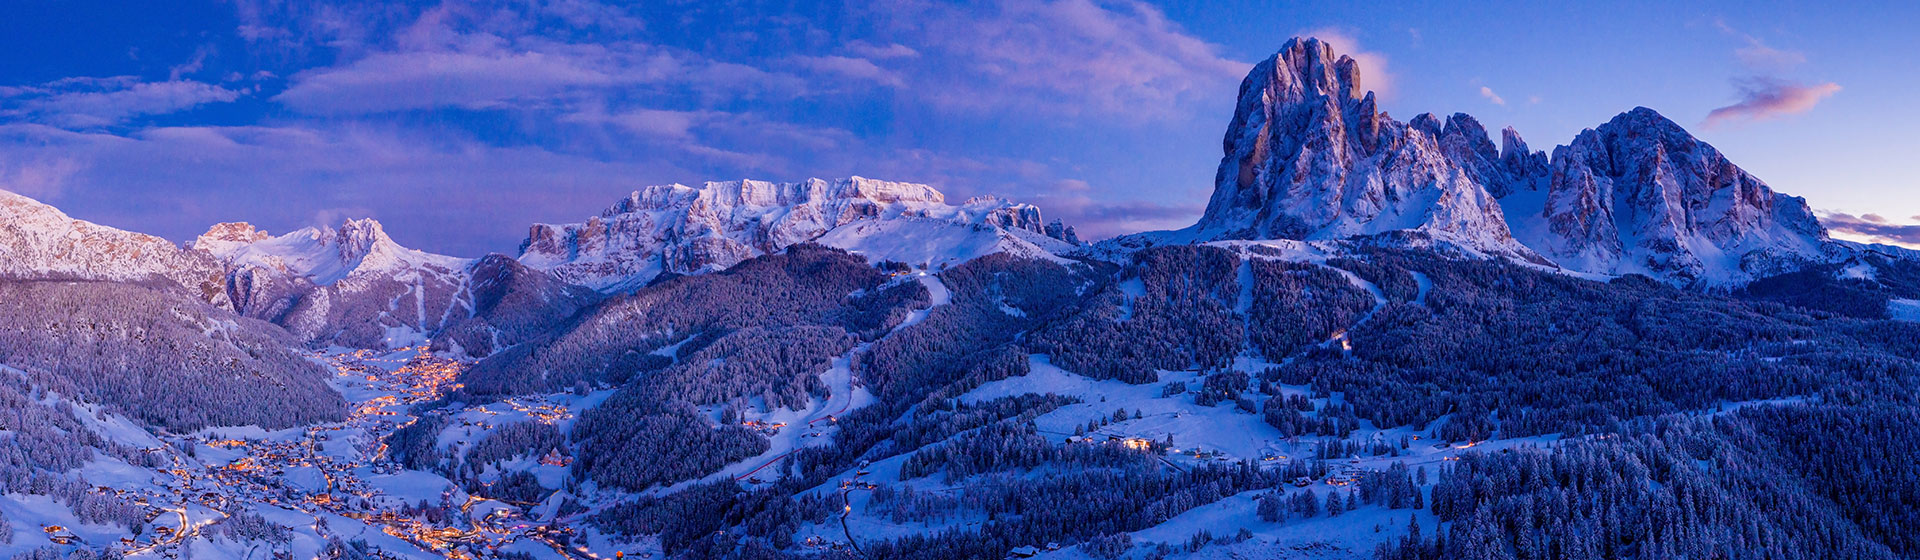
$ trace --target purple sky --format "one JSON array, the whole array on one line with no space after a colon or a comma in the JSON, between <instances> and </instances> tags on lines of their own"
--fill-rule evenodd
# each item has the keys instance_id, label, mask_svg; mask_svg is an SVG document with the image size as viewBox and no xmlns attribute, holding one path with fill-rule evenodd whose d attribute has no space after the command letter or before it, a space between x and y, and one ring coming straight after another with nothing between
<instances>
[{"instance_id":1,"label":"purple sky","mask_svg":"<svg viewBox=\"0 0 1920 560\"><path fill-rule=\"evenodd\" d=\"M1315 34L1362 60L1366 87L1380 91L1384 108L1403 121L1421 112L1476 114L1491 130L1513 124L1536 149L1547 149L1636 105L1650 106L1681 122L1779 190L1807 197L1835 229L1852 236L1920 242L1913 134L1920 124L1913 6L1869 7L1627 4L1340 7L1267 3L989 2L752 3L650 2L634 9L582 0L418 4L238 1L204 3L13 3L0 14L0 187L39 198L86 219L184 241L218 221L245 220L275 232L357 216L379 217L402 244L463 256L514 251L530 222L578 221L644 184L747 178L783 180L854 175L931 183L956 199L988 193L1036 204L1091 237L1189 225L1205 205L1236 86L1248 68L1293 35Z\"/></svg>"}]
</instances>

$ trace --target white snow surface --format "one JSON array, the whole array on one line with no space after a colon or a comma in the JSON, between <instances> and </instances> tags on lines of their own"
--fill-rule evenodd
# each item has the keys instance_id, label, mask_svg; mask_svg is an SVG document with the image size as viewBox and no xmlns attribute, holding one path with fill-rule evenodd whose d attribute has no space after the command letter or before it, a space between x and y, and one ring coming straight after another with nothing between
<instances>
[{"instance_id":1,"label":"white snow surface","mask_svg":"<svg viewBox=\"0 0 1920 560\"><path fill-rule=\"evenodd\" d=\"M1920 299L1894 299L1889 302L1889 313L1892 319L1907 321L1920 322Z\"/></svg>"}]
</instances>

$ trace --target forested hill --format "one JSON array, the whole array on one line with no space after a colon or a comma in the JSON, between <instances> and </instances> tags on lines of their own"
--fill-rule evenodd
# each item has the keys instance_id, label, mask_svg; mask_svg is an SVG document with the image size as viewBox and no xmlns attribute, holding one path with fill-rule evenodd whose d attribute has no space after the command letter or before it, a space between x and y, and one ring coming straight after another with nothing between
<instances>
[{"instance_id":1,"label":"forested hill","mask_svg":"<svg viewBox=\"0 0 1920 560\"><path fill-rule=\"evenodd\" d=\"M1469 114L1392 119L1362 86L1360 60L1305 37L1254 65L1240 88L1205 213L1191 228L1129 234L1089 244L1033 206L986 196L954 204L932 186L857 178L779 183L747 180L640 188L577 224L532 224L517 256L449 257L402 247L369 218L272 235L241 222L220 224L187 245L88 223L20 195L0 193L0 512L0 555L18 558L528 558L961 559L1370 558L1378 560L1751 559L1920 559L1920 252L1831 239L1805 200L1774 190L1653 109L1634 108L1548 152L1531 150L1512 128L1494 138Z\"/></svg>"}]
</instances>

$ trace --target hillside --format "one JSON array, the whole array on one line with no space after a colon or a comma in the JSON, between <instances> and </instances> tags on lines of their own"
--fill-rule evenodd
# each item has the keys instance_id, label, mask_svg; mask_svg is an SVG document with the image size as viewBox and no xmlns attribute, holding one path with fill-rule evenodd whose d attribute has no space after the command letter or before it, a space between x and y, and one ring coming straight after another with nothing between
<instances>
[{"instance_id":1,"label":"hillside","mask_svg":"<svg viewBox=\"0 0 1920 560\"><path fill-rule=\"evenodd\" d=\"M1727 558L1888 559L1920 557L1920 461L1920 252L1832 240L1804 199L1778 192L1657 111L1637 107L1549 151L1533 151L1512 127L1495 140L1474 116L1391 118L1364 85L1360 61L1315 38L1296 38L1254 66L1240 85L1205 211L1190 228L1127 234L1089 244L1034 206L986 196L952 204L935 186L861 178L644 186L576 224L533 224L517 253L458 258L404 247L372 218L272 235L244 222L218 224L185 245L75 219L48 205L0 191L0 554L21 558L269 558L1216 559L1490 560Z\"/></svg>"}]
</instances>

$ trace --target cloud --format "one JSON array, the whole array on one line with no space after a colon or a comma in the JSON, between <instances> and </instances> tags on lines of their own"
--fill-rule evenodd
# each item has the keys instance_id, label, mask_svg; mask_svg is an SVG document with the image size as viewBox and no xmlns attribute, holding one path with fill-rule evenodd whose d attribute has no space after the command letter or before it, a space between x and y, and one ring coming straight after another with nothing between
<instances>
[{"instance_id":1,"label":"cloud","mask_svg":"<svg viewBox=\"0 0 1920 560\"><path fill-rule=\"evenodd\" d=\"M172 80L161 82L145 82L129 75L106 78L69 78L35 86L6 88L0 92L0 115L78 129L112 126L143 116L169 114L211 103L232 102L243 93L215 85L190 80Z\"/></svg>"},{"instance_id":2,"label":"cloud","mask_svg":"<svg viewBox=\"0 0 1920 560\"><path fill-rule=\"evenodd\" d=\"M1387 59L1384 54L1365 50L1360 41L1353 35L1343 30L1332 28L1319 28L1299 32L1301 36L1314 37L1332 46L1336 53L1352 57L1358 65L1360 77L1360 87L1356 91L1369 90L1375 93L1378 98L1384 100L1392 97L1395 92L1394 85L1396 78L1389 68Z\"/></svg>"},{"instance_id":3,"label":"cloud","mask_svg":"<svg viewBox=\"0 0 1920 560\"><path fill-rule=\"evenodd\" d=\"M1065 192L1086 192L1092 190L1091 185L1084 180L1076 179L1063 179L1055 183L1055 190Z\"/></svg>"},{"instance_id":4,"label":"cloud","mask_svg":"<svg viewBox=\"0 0 1920 560\"><path fill-rule=\"evenodd\" d=\"M513 53L439 52L387 53L371 55L344 66L310 71L294 76L292 85L271 99L296 110L313 114L346 114L386 112L441 107L483 108L518 99L549 96L577 86L604 86L617 80L604 70L583 66L578 59L535 52Z\"/></svg>"},{"instance_id":5,"label":"cloud","mask_svg":"<svg viewBox=\"0 0 1920 560\"><path fill-rule=\"evenodd\" d=\"M1485 86L1481 86L1479 89L1480 95L1496 105L1502 106L1506 105L1506 101L1489 87Z\"/></svg>"},{"instance_id":6,"label":"cloud","mask_svg":"<svg viewBox=\"0 0 1920 560\"><path fill-rule=\"evenodd\" d=\"M1755 77L1734 81L1741 97L1737 103L1711 110L1703 123L1710 128L1731 121L1757 121L1785 115L1802 113L1811 109L1822 100L1841 90L1841 86L1835 83L1811 84L1794 83L1772 78Z\"/></svg>"},{"instance_id":7,"label":"cloud","mask_svg":"<svg viewBox=\"0 0 1920 560\"><path fill-rule=\"evenodd\" d=\"M805 81L796 76L635 39L645 22L608 19L626 10L593 2L577 0L487 9L447 3L420 12L411 19L390 15L352 30L326 23L344 17L329 11L295 17L309 33L331 37L329 45L339 45L339 63L298 72L273 100L299 112L316 115L362 115L455 108L472 110L527 109L559 116L590 102L604 104L650 97L686 97L713 104L758 97L797 97L810 91ZM848 75L865 71L854 58L842 61L820 61L816 66Z\"/></svg>"},{"instance_id":8,"label":"cloud","mask_svg":"<svg viewBox=\"0 0 1920 560\"><path fill-rule=\"evenodd\" d=\"M864 149L851 132L835 128L801 125L779 121L753 114L708 110L681 111L644 108L625 109L613 112L598 107L560 116L558 122L610 128L655 148L674 151L692 158L725 165L737 170L782 173L791 171L791 162L797 156L821 156L845 149Z\"/></svg>"},{"instance_id":9,"label":"cloud","mask_svg":"<svg viewBox=\"0 0 1920 560\"><path fill-rule=\"evenodd\" d=\"M882 68L868 59L839 56L798 56L793 59L795 64L822 74L832 75L894 87L904 87L904 80L892 71Z\"/></svg>"},{"instance_id":10,"label":"cloud","mask_svg":"<svg viewBox=\"0 0 1920 560\"><path fill-rule=\"evenodd\" d=\"M608 117L608 122L640 135L671 139L691 139L693 127L716 118L718 113L707 111L678 111L647 109L636 109Z\"/></svg>"},{"instance_id":11,"label":"cloud","mask_svg":"<svg viewBox=\"0 0 1920 560\"><path fill-rule=\"evenodd\" d=\"M1117 116L1139 121L1181 114L1183 104L1197 100L1225 99L1250 65L1222 57L1214 45L1190 35L1153 6L1130 0L1104 5L1085 0L1038 2L1004 0L972 6L904 2L880 10L872 16L884 22L883 33L900 39L920 56L874 62L905 73L905 82L935 105L979 113L1000 113L1016 110L1068 116Z\"/></svg>"},{"instance_id":12,"label":"cloud","mask_svg":"<svg viewBox=\"0 0 1920 560\"><path fill-rule=\"evenodd\" d=\"M1806 58L1804 54L1797 51L1777 49L1768 45L1757 37L1736 30L1722 20L1716 20L1715 24L1722 32L1740 39L1746 44L1734 51L1735 57L1751 70L1756 72L1773 73L1782 72L1805 62Z\"/></svg>"},{"instance_id":13,"label":"cloud","mask_svg":"<svg viewBox=\"0 0 1920 560\"><path fill-rule=\"evenodd\" d=\"M1735 49L1734 56L1752 75L1732 81L1740 101L1710 111L1703 122L1704 126L1711 127L1734 121L1756 121L1808 111L1824 99L1840 91L1842 87L1833 82L1805 83L1784 79L1779 75L1807 61L1806 56L1797 51L1774 48L1755 36L1737 30L1722 20L1715 20L1714 25L1726 34L1740 39L1745 45Z\"/></svg>"},{"instance_id":14,"label":"cloud","mask_svg":"<svg viewBox=\"0 0 1920 560\"><path fill-rule=\"evenodd\" d=\"M1805 55L1795 51L1786 51L1775 49L1749 37L1749 45L1736 50L1736 55L1745 65L1754 68L1779 70L1792 67L1805 62Z\"/></svg>"},{"instance_id":15,"label":"cloud","mask_svg":"<svg viewBox=\"0 0 1920 560\"><path fill-rule=\"evenodd\" d=\"M1061 218L1067 225L1074 226L1081 239L1096 240L1134 232L1173 229L1192 225L1204 212L1204 204L1177 202L1103 200L1088 196L1040 196L1033 200L1048 216Z\"/></svg>"},{"instance_id":16,"label":"cloud","mask_svg":"<svg viewBox=\"0 0 1920 560\"><path fill-rule=\"evenodd\" d=\"M0 189L45 201L58 198L63 193L68 182L81 169L81 165L73 159L64 157L52 157L22 161L11 161L7 158L0 157Z\"/></svg>"},{"instance_id":17,"label":"cloud","mask_svg":"<svg viewBox=\"0 0 1920 560\"><path fill-rule=\"evenodd\" d=\"M1819 217L1822 223L1836 236L1874 243L1883 243L1910 246L1920 246L1920 223L1911 224L1900 224L1890 223L1881 216L1874 214L1855 215L1839 212L1821 212ZM1920 222L1920 216L1914 216L1913 221Z\"/></svg>"},{"instance_id":18,"label":"cloud","mask_svg":"<svg viewBox=\"0 0 1920 560\"><path fill-rule=\"evenodd\" d=\"M856 56L869 59L889 59L912 58L919 57L920 53L916 50L898 43L878 44L860 40L849 41L845 48L847 52Z\"/></svg>"}]
</instances>

